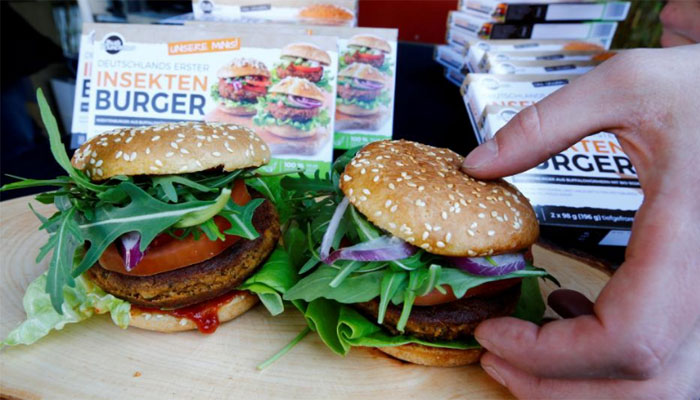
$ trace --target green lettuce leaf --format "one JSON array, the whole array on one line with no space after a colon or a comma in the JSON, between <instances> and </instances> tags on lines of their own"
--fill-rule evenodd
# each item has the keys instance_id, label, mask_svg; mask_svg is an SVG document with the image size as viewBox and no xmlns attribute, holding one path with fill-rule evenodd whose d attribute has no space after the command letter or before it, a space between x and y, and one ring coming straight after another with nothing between
<instances>
[{"instance_id":1,"label":"green lettuce leaf","mask_svg":"<svg viewBox=\"0 0 700 400\"><path fill-rule=\"evenodd\" d=\"M28 286L23 299L23 306L28 318L12 331L8 335L0 344L0 348L7 346L14 346L19 344L30 345L54 330L61 330L66 324L80 322L96 314L109 313L114 323L125 330L130 322L130 303L108 294L82 276L75 278L73 287L63 286L63 296L65 300L62 305L62 315L53 308L50 297L44 290L47 280L47 274L43 273Z\"/></svg>"},{"instance_id":2,"label":"green lettuce leaf","mask_svg":"<svg viewBox=\"0 0 700 400\"><path fill-rule=\"evenodd\" d=\"M278 315L284 311L282 296L285 292L297 282L298 276L287 251L283 248L278 246L273 252L259 271L245 281L238 289L248 290L258 295L263 305L267 308L271 315Z\"/></svg>"},{"instance_id":3,"label":"green lettuce leaf","mask_svg":"<svg viewBox=\"0 0 700 400\"><path fill-rule=\"evenodd\" d=\"M339 97L336 98L336 104L353 105L369 110L374 109L381 105L387 105L391 103L391 99L387 91L382 91L379 96L370 101L362 100L356 98L354 99L347 99Z\"/></svg>"}]
</instances>

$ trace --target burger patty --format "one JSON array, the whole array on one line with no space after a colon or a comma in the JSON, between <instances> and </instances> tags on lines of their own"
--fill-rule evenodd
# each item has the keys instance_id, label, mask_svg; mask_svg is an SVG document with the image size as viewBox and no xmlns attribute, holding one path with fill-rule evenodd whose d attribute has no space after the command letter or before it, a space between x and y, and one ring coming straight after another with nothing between
<instances>
[{"instance_id":1,"label":"burger patty","mask_svg":"<svg viewBox=\"0 0 700 400\"><path fill-rule=\"evenodd\" d=\"M287 68L277 67L277 74L280 79L283 79L287 77L292 76L306 79L310 81L315 83L319 82L322 78L324 72L323 69L315 72L302 72L294 68L294 64L290 64Z\"/></svg>"},{"instance_id":2,"label":"burger patty","mask_svg":"<svg viewBox=\"0 0 700 400\"><path fill-rule=\"evenodd\" d=\"M269 103L265 109L275 118L279 120L284 120L289 119L301 122L306 122L319 114L320 109L318 108L303 109L286 106L283 102L279 101L280 102Z\"/></svg>"},{"instance_id":3,"label":"burger patty","mask_svg":"<svg viewBox=\"0 0 700 400\"><path fill-rule=\"evenodd\" d=\"M426 340L445 340L466 339L472 336L477 325L486 319L510 315L515 310L520 294L520 283L512 287L490 297L470 297L443 304L432 306L414 306L408 319L405 329L405 333ZM401 314L402 308L390 303L382 325L393 334L397 335L402 334L395 329ZM377 321L379 303L379 299L374 299L368 302L358 303L354 306L373 321Z\"/></svg>"},{"instance_id":4,"label":"burger patty","mask_svg":"<svg viewBox=\"0 0 700 400\"><path fill-rule=\"evenodd\" d=\"M344 99L357 99L365 101L371 101L380 95L382 89L369 90L361 89L357 89L348 84L344 85L338 85L337 92L338 96Z\"/></svg>"},{"instance_id":5,"label":"burger patty","mask_svg":"<svg viewBox=\"0 0 700 400\"><path fill-rule=\"evenodd\" d=\"M235 90L233 84L226 82L225 78L219 78L219 95L224 98L230 99L236 101L241 101L245 102L256 103L259 96L261 96L259 93L248 91L247 92L245 84L240 90Z\"/></svg>"},{"instance_id":6,"label":"burger patty","mask_svg":"<svg viewBox=\"0 0 700 400\"><path fill-rule=\"evenodd\" d=\"M256 209L252 222L260 236L253 240L242 239L218 255L206 261L183 268L145 277L126 275L104 269L97 263L87 271L88 278L105 291L139 306L150 308L181 308L214 298L234 289L244 282L271 253L280 237L280 227L276 209L270 201L266 200Z\"/></svg>"},{"instance_id":7,"label":"burger patty","mask_svg":"<svg viewBox=\"0 0 700 400\"><path fill-rule=\"evenodd\" d=\"M368 64L376 68L381 68L384 63L385 58L384 54L379 55L376 59L371 60L361 59L359 57L360 52L356 52L351 55L347 54L344 56L346 65L349 65L355 62L363 63Z\"/></svg>"}]
</instances>

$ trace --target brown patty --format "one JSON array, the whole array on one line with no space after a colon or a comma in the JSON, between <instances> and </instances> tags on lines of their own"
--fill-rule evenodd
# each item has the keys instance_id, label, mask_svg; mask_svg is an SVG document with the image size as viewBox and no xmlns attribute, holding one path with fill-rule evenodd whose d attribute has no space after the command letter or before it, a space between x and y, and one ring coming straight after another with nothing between
<instances>
[{"instance_id":1,"label":"brown patty","mask_svg":"<svg viewBox=\"0 0 700 400\"><path fill-rule=\"evenodd\" d=\"M303 109L286 106L283 102L269 103L265 109L275 118L283 121L289 119L304 122L313 118L319 114L320 108Z\"/></svg>"},{"instance_id":2,"label":"brown patty","mask_svg":"<svg viewBox=\"0 0 700 400\"><path fill-rule=\"evenodd\" d=\"M486 319L510 315L514 311L520 295L520 284L489 297L477 297L463 298L456 301L434 306L414 306L412 310L405 328L405 333L427 340L436 339L447 340L466 339L472 335L474 330L478 324ZM401 334L395 328L402 311L401 306L389 305L382 325L395 335ZM377 320L379 300L375 299L368 302L354 304L358 309L373 321Z\"/></svg>"},{"instance_id":3,"label":"brown patty","mask_svg":"<svg viewBox=\"0 0 700 400\"><path fill-rule=\"evenodd\" d=\"M130 276L106 270L97 263L87 272L89 278L105 291L139 306L151 308L179 308L205 301L223 294L237 287L244 282L273 250L280 236L280 229L277 212L272 203L267 200L257 208L253 218L253 224L260 235L256 240L242 239L220 254L206 261L183 268L146 277Z\"/></svg>"}]
</instances>

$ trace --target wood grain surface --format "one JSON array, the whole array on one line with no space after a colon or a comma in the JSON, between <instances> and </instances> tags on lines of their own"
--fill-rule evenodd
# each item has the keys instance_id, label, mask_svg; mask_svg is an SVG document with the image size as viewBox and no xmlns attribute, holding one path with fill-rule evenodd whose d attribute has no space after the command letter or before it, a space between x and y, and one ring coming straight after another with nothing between
<instances>
[{"instance_id":1,"label":"wood grain surface","mask_svg":"<svg viewBox=\"0 0 700 400\"><path fill-rule=\"evenodd\" d=\"M240 318L222 325L214 335L203 335L196 332L162 334L131 328L121 331L105 314L52 333L31 346L21 346L0 350L0 397L31 399L75 399L252 398L378 398L426 398L435 399L458 398L510 398L509 393L493 381L477 366L450 369L415 366L394 360L373 349L357 348L344 358L331 353L313 333L284 357L263 372L254 367L284 346L306 326L299 312L289 311L278 317L270 317L260 305ZM38 249L46 240L46 234L37 230L39 223L27 206L31 198L25 197L0 203L0 336L4 336L25 318L21 300L26 286L48 266L46 260L38 264L34 262ZM580 290L593 300L609 277L608 272L590 266L585 260L576 259L537 245L533 250L536 264L549 270L565 287ZM32 203L41 214L50 215L54 207ZM553 286L545 284L542 291L549 292Z\"/></svg>"}]
</instances>

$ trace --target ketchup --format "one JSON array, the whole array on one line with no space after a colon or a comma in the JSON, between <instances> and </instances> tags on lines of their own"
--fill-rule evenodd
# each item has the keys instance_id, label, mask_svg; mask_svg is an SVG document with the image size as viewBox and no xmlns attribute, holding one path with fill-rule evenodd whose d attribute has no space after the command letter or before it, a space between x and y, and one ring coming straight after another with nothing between
<instances>
[{"instance_id":1,"label":"ketchup","mask_svg":"<svg viewBox=\"0 0 700 400\"><path fill-rule=\"evenodd\" d=\"M168 314L178 318L185 318L195 323L200 333L209 334L215 332L219 325L218 312L221 307L243 292L235 290L221 296L190 306L172 310L165 310L139 307L133 306L142 312Z\"/></svg>"}]
</instances>

